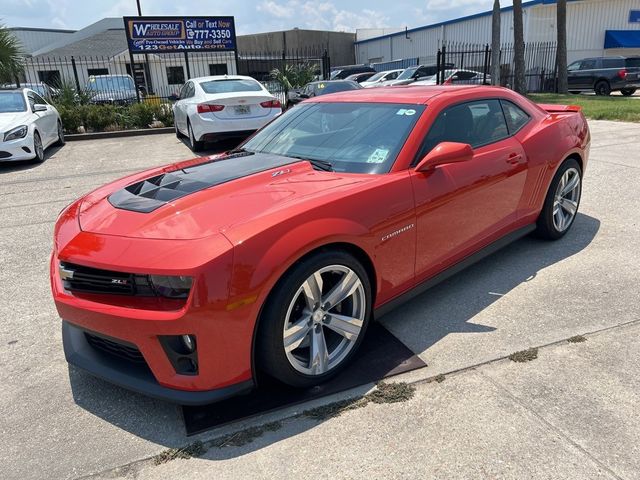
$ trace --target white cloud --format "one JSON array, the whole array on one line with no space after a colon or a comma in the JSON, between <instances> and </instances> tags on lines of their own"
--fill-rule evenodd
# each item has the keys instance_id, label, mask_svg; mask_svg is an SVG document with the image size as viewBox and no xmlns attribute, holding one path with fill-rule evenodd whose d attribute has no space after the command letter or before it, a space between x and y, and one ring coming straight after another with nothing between
<instances>
[{"instance_id":1,"label":"white cloud","mask_svg":"<svg viewBox=\"0 0 640 480\"><path fill-rule=\"evenodd\" d=\"M295 19L293 24L289 23L285 28L297 27L314 29L348 31L353 31L357 28L386 27L390 21L389 17L375 10L367 9L356 11L338 7L332 2L322 2L291 0L287 0L280 2L273 0L267 0L258 5L258 11L272 16L280 20L285 19Z\"/></svg>"}]
</instances>

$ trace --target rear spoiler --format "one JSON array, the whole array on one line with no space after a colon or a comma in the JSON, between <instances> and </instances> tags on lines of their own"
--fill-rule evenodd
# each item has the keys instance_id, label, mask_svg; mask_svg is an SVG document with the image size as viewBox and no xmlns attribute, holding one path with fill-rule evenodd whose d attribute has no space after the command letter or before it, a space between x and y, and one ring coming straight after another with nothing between
<instances>
[{"instance_id":1,"label":"rear spoiler","mask_svg":"<svg viewBox=\"0 0 640 480\"><path fill-rule=\"evenodd\" d=\"M538 104L542 109L549 113L578 112L582 111L581 107L577 105L568 105L546 104Z\"/></svg>"}]
</instances>

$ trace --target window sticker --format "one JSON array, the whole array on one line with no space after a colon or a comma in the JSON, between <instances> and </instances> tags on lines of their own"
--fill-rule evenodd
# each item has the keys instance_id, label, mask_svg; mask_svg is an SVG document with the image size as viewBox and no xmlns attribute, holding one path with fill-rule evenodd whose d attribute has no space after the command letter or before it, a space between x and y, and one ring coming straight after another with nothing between
<instances>
[{"instance_id":1,"label":"window sticker","mask_svg":"<svg viewBox=\"0 0 640 480\"><path fill-rule=\"evenodd\" d=\"M386 160L390 150L382 148L378 148L371 154L367 161L367 163L373 163L378 164L382 163Z\"/></svg>"},{"instance_id":2,"label":"window sticker","mask_svg":"<svg viewBox=\"0 0 640 480\"><path fill-rule=\"evenodd\" d=\"M399 115L405 115L410 116L415 115L416 111L415 109L399 109L396 114Z\"/></svg>"}]
</instances>

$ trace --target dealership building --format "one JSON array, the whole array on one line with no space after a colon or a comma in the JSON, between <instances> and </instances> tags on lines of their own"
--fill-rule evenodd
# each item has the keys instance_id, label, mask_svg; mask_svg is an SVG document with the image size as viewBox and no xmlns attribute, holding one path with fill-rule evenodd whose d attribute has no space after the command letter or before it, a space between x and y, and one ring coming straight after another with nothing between
<instances>
[{"instance_id":1,"label":"dealership building","mask_svg":"<svg viewBox=\"0 0 640 480\"><path fill-rule=\"evenodd\" d=\"M567 6L567 45L569 62L591 56L640 55L640 0L569 0ZM438 48L445 44L485 45L491 42L492 11L482 13L425 26L372 37L369 31L357 31L355 46L356 61L363 64L382 63L406 59L416 59L421 63L435 63ZM526 44L556 41L556 0L533 0L523 3L524 38ZM501 9L501 44L506 45L513 43L513 10L511 6Z\"/></svg>"},{"instance_id":2,"label":"dealership building","mask_svg":"<svg viewBox=\"0 0 640 480\"><path fill-rule=\"evenodd\" d=\"M18 38L26 55L24 82L44 82L54 86L62 81L82 86L87 85L91 76L102 75L131 75L145 92L165 97L175 93L188 77L241 73L251 75L264 81L274 67L281 67L283 60L304 62L308 61L322 66L322 57L327 56L333 65L351 64L355 62L354 49L355 33L294 29L290 30L237 36L236 41L237 51L223 51L158 54L152 53L130 55L124 25L122 18L105 18L78 31L34 28L11 28L12 33Z\"/></svg>"}]
</instances>

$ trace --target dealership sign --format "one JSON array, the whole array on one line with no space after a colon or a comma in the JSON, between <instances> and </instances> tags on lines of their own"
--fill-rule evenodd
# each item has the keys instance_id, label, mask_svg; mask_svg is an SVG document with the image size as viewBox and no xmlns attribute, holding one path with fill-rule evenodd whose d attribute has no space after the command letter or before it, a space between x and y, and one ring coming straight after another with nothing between
<instances>
[{"instance_id":1,"label":"dealership sign","mask_svg":"<svg viewBox=\"0 0 640 480\"><path fill-rule=\"evenodd\" d=\"M133 53L172 53L186 51L232 51L236 49L236 39L234 17L124 17L125 27L129 50Z\"/></svg>"}]
</instances>

